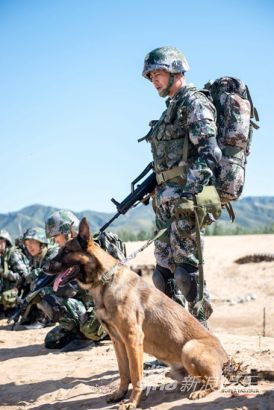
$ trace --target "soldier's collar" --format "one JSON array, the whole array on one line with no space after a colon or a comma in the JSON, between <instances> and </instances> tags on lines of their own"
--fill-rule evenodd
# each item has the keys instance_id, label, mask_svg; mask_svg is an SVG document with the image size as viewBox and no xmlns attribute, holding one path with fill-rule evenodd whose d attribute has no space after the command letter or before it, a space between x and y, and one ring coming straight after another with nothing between
<instances>
[{"instance_id":1,"label":"soldier's collar","mask_svg":"<svg viewBox=\"0 0 274 410\"><path fill-rule=\"evenodd\" d=\"M178 101L179 98L186 93L189 88L189 86L190 85L186 84L178 90L173 97L169 97L166 101L166 105L167 107L171 104L169 103L173 103L177 101Z\"/></svg>"},{"instance_id":2,"label":"soldier's collar","mask_svg":"<svg viewBox=\"0 0 274 410\"><path fill-rule=\"evenodd\" d=\"M187 91L191 89L192 90L196 89L195 85L192 83L188 83L190 84L185 84L184 86L179 89L173 97L169 97L166 101L166 105L167 107L171 104L169 103L175 103L183 96L187 93Z\"/></svg>"}]
</instances>

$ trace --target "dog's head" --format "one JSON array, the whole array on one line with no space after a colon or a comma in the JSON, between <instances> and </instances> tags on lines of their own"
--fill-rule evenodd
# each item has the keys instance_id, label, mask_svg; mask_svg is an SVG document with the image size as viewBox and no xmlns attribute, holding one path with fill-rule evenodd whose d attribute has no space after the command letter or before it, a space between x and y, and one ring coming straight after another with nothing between
<instances>
[{"instance_id":1,"label":"dog's head","mask_svg":"<svg viewBox=\"0 0 274 410\"><path fill-rule=\"evenodd\" d=\"M93 283L97 281L99 275L102 273L103 269L102 265L94 254L94 250L97 245L94 242L92 238L87 220L83 218L80 223L78 236L70 240L60 249L58 253L50 262L47 268L48 274L53 274L57 276L54 282L53 288L56 292L60 286L64 286L65 284L73 279L77 279L81 287L85 288L89 288Z\"/></svg>"}]
</instances>

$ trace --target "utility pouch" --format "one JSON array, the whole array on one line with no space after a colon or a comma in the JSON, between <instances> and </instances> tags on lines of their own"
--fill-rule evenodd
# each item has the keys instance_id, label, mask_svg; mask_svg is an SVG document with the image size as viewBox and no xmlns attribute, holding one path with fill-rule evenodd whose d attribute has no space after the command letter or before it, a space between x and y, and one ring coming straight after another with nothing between
<instances>
[{"instance_id":1,"label":"utility pouch","mask_svg":"<svg viewBox=\"0 0 274 410\"><path fill-rule=\"evenodd\" d=\"M179 219L186 215L193 214L194 210L194 201L191 199L185 198L181 198L177 201L179 202L175 205L174 214L175 219Z\"/></svg>"},{"instance_id":2,"label":"utility pouch","mask_svg":"<svg viewBox=\"0 0 274 410\"><path fill-rule=\"evenodd\" d=\"M220 217L222 210L220 198L215 186L204 186L203 191L195 195L195 204L196 212L198 216L200 228L209 225Z\"/></svg>"},{"instance_id":3,"label":"utility pouch","mask_svg":"<svg viewBox=\"0 0 274 410\"><path fill-rule=\"evenodd\" d=\"M12 288L2 293L2 303L4 307L4 309L7 309L16 307L17 303L17 297L18 291L16 288Z\"/></svg>"},{"instance_id":4,"label":"utility pouch","mask_svg":"<svg viewBox=\"0 0 274 410\"><path fill-rule=\"evenodd\" d=\"M85 336L85 337L94 341L98 341L105 337L106 333L101 323L97 318L95 314L95 310L94 308L90 308L87 313L86 315L87 319L83 322L85 323L80 324L80 330Z\"/></svg>"}]
</instances>

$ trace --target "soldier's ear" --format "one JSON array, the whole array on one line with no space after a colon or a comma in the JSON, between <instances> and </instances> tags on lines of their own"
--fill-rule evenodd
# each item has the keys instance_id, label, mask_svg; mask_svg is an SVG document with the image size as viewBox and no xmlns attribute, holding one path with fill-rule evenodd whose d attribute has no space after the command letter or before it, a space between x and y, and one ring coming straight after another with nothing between
<instances>
[{"instance_id":1,"label":"soldier's ear","mask_svg":"<svg viewBox=\"0 0 274 410\"><path fill-rule=\"evenodd\" d=\"M84 216L81 221L79 227L79 232L77 238L80 244L83 249L86 249L89 241L93 239L92 238L90 231L89 225L86 218Z\"/></svg>"}]
</instances>

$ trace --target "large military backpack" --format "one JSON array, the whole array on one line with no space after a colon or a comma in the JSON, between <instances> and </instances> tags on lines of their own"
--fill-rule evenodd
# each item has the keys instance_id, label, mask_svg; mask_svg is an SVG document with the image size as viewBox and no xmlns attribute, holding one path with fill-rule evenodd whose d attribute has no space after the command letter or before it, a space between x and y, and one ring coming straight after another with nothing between
<instances>
[{"instance_id":1,"label":"large military backpack","mask_svg":"<svg viewBox=\"0 0 274 410\"><path fill-rule=\"evenodd\" d=\"M253 131L253 129L258 129L259 127L253 120L259 121L257 110L254 106L247 86L239 79L231 77L222 77L212 82L210 82L205 85L207 96L211 99L217 110L217 140L223 154L218 174L215 177L215 185L220 196L222 204L239 198L243 190L245 179L246 158L250 153L250 147Z\"/></svg>"}]
</instances>

